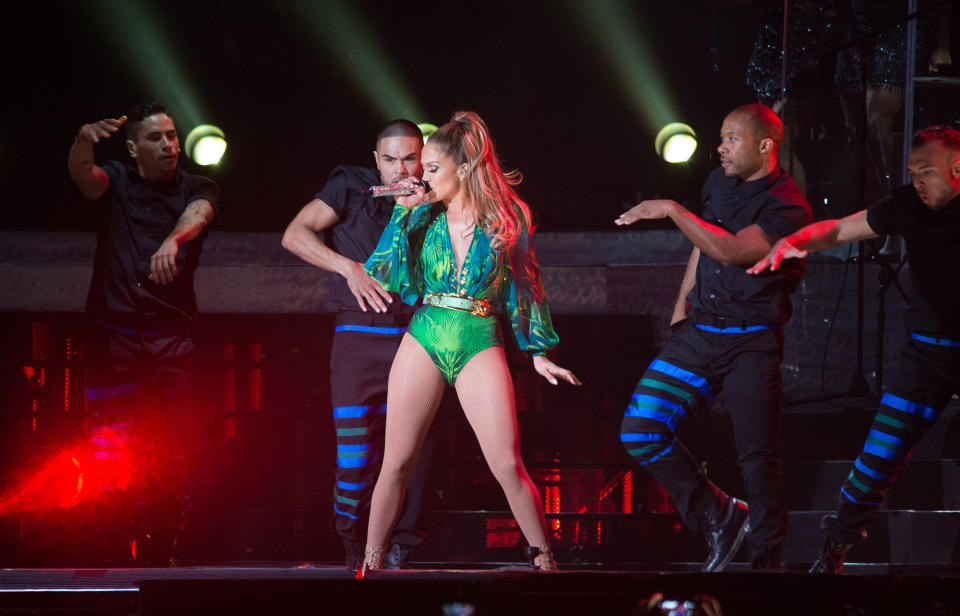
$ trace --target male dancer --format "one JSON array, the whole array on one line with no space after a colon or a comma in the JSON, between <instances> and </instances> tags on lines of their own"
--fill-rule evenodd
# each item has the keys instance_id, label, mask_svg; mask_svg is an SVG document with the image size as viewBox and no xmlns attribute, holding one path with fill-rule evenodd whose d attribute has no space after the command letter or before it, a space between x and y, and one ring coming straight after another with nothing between
<instances>
[{"instance_id":1,"label":"male dancer","mask_svg":"<svg viewBox=\"0 0 960 616\"><path fill-rule=\"evenodd\" d=\"M219 189L212 180L182 172L178 166L180 148L175 123L162 104L145 101L121 118L82 125L69 152L68 165L70 176L86 199L100 200L102 219L97 232L97 251L85 310L95 319L87 395L90 411L97 470L85 473L105 490L123 487L123 471L127 462L133 462L133 493L128 500L140 500L137 511L109 512L137 519L133 543L125 545L128 521L100 524L94 532L109 541L116 536L116 547L99 545L109 559L132 554L138 563L163 564L172 560L174 547L183 524L179 493L186 460L174 453L183 445L174 419L183 419L189 410L190 359L194 350L189 329L198 311L193 281L206 234L217 209ZM123 129L132 165L110 160L101 166L94 164L93 145ZM136 455L132 461L121 460L124 449Z\"/></svg>"},{"instance_id":2,"label":"male dancer","mask_svg":"<svg viewBox=\"0 0 960 616\"><path fill-rule=\"evenodd\" d=\"M770 108L754 104L735 108L723 121L718 150L722 167L710 173L703 190L704 218L699 218L674 201L648 199L616 219L616 225L669 217L694 244L671 321L673 337L639 381L621 426L621 440L635 460L649 469L669 494L686 524L705 533L709 552L703 571L720 571L730 562L748 530L754 569L779 569L781 544L786 533L787 513L779 446L783 326L791 315L790 295L802 277L803 262L792 262L789 268L754 278L744 271L777 240L811 222L811 209L792 179L777 165L777 151L783 136L783 124ZM706 478L693 456L674 435L679 424L704 408L721 388L726 390L727 405L732 419L738 459L750 505L728 496Z\"/></svg>"},{"instance_id":3,"label":"male dancer","mask_svg":"<svg viewBox=\"0 0 960 616\"><path fill-rule=\"evenodd\" d=\"M332 171L324 187L295 217L284 232L282 246L309 263L336 274L331 287L331 303L337 311L331 361L331 392L337 440L334 503L338 531L344 543L347 567L355 570L362 560L370 500L382 460L388 374L398 346L413 311L366 274L363 265L376 246L396 204L392 197L373 198L361 192L374 185L393 185L407 177L421 177L420 153L424 142L420 128L405 119L390 122L378 135L373 155L377 170L352 166L339 166ZM400 568L405 565L411 549L422 541L423 534L415 530L429 461L421 460L408 487L404 513L398 522L385 561L385 568ZM323 243L317 233L328 231L332 244Z\"/></svg>"},{"instance_id":4,"label":"male dancer","mask_svg":"<svg viewBox=\"0 0 960 616\"><path fill-rule=\"evenodd\" d=\"M893 386L885 393L861 453L840 489L838 511L823 518L821 525L827 539L811 573L839 573L852 546L867 539L867 527L876 519L885 494L906 464L912 449L941 413L953 394L960 393L960 131L936 126L921 131L914 137L908 162L913 184L900 187L871 207L839 220L823 220L778 241L768 254L747 271L757 274L776 270L797 258L846 243L899 233L906 240L909 277L906 323L910 335L901 352Z\"/></svg>"}]
</instances>

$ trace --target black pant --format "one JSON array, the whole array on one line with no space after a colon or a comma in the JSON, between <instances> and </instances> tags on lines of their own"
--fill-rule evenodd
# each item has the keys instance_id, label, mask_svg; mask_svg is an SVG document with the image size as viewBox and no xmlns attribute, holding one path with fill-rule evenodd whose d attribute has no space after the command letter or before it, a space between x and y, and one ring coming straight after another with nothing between
<instances>
[{"instance_id":1,"label":"black pant","mask_svg":"<svg viewBox=\"0 0 960 616\"><path fill-rule=\"evenodd\" d=\"M739 463L749 503L751 529L747 538L755 556L779 547L785 537L787 525L787 506L782 474L780 449L782 330L769 328L756 331L708 332L688 321L676 329L673 338L646 371L637 386L621 427L621 439L630 454L654 475L670 495L684 521L694 529L698 526L697 499L712 492L697 462L674 434L678 426L704 408L723 389L733 426Z\"/></svg>"},{"instance_id":2,"label":"black pant","mask_svg":"<svg viewBox=\"0 0 960 616\"><path fill-rule=\"evenodd\" d=\"M83 474L89 490L96 492L102 521L94 531L112 546L101 549L131 553L130 546L120 547L128 539L137 539L136 560L164 565L173 554L173 547L184 522L181 505L182 492L192 459L203 443L194 425L196 408L192 405L191 386L193 344L186 326L119 316L95 318L87 348L87 421L92 451Z\"/></svg>"},{"instance_id":3,"label":"black pant","mask_svg":"<svg viewBox=\"0 0 960 616\"><path fill-rule=\"evenodd\" d=\"M865 531L877 518L886 493L893 485L908 461L913 448L941 414L953 394L960 393L960 335L944 338L928 335L913 335L905 344L900 356L893 385L884 395L863 448L840 491L838 514L825 517L823 523L826 534L839 543L855 543L861 540Z\"/></svg>"},{"instance_id":4,"label":"black pant","mask_svg":"<svg viewBox=\"0 0 960 616\"><path fill-rule=\"evenodd\" d=\"M349 312L338 314L331 357L331 386L334 420L337 436L337 462L335 470L334 507L337 531L344 540L362 545L365 541L372 492L381 467L383 454L388 375L406 326L406 320L390 314ZM390 542L407 547L417 546L425 534L417 528L425 484L433 456L433 440L429 436L408 485L403 510L393 532Z\"/></svg>"},{"instance_id":5,"label":"black pant","mask_svg":"<svg viewBox=\"0 0 960 616\"><path fill-rule=\"evenodd\" d=\"M91 431L104 429L138 441L131 449L135 471L141 471L140 476L155 478L170 473L169 466L182 462L188 440L183 422L188 420L193 410L191 392L192 358L195 349L188 328L181 324L170 324L104 317L95 320L92 338L87 348L87 386L88 422ZM111 454L108 437L102 444L101 459L109 459Z\"/></svg>"}]
</instances>

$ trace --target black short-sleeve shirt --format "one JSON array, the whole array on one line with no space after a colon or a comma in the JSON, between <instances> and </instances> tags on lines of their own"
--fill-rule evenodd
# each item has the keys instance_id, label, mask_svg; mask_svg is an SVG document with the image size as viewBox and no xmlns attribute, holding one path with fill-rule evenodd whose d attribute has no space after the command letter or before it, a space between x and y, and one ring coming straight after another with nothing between
<instances>
[{"instance_id":1,"label":"black short-sleeve shirt","mask_svg":"<svg viewBox=\"0 0 960 616\"><path fill-rule=\"evenodd\" d=\"M171 284L161 285L149 281L150 259L173 229L187 206L199 198L210 202L216 213L219 207L219 188L212 180L177 170L170 180L158 183L147 182L135 169L116 161L110 161L101 166L110 180L109 188L100 201L104 207L97 234L97 245L93 274L86 304L86 311L99 315L109 314L149 319L162 323L177 324L196 318L197 307L194 285L194 276L207 232L207 228L196 238L179 246L176 262L178 273Z\"/></svg>"},{"instance_id":2,"label":"black short-sleeve shirt","mask_svg":"<svg viewBox=\"0 0 960 616\"><path fill-rule=\"evenodd\" d=\"M696 273L696 284L688 296L692 310L711 315L726 317L750 324L776 326L786 324L792 312L789 295L797 286L804 270L804 260L787 260L776 271L755 275L745 273L748 266L738 265L725 266L701 251ZM798 230L812 221L811 207L791 177L778 167L769 176L745 183L736 177L727 177L721 167L710 173L703 190L704 211L703 219L734 234L756 223L772 242Z\"/></svg>"},{"instance_id":3,"label":"black short-sleeve shirt","mask_svg":"<svg viewBox=\"0 0 960 616\"><path fill-rule=\"evenodd\" d=\"M931 210L925 206L911 184L897 188L867 210L867 223L876 234L900 234L906 242L908 269L906 290L910 305L906 312L907 327L911 332L960 336L960 197L955 198L939 210Z\"/></svg>"},{"instance_id":4,"label":"black short-sleeve shirt","mask_svg":"<svg viewBox=\"0 0 960 616\"><path fill-rule=\"evenodd\" d=\"M325 185L315 196L332 208L339 218L339 222L328 230L327 236L332 248L340 254L363 264L373 252L392 214L395 203L394 197L383 197L375 198L362 194L362 190L382 183L378 170L354 166L338 166L330 174ZM330 292L330 304L337 312L358 311L359 307L344 278L340 276L333 276ZM388 312L409 316L413 312L394 294L394 302L388 306Z\"/></svg>"}]
</instances>

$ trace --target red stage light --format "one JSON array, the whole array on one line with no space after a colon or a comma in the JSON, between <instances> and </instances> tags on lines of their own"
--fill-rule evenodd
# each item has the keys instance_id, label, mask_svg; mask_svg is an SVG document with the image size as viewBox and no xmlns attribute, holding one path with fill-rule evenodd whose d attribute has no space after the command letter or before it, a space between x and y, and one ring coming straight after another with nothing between
<instances>
[{"instance_id":1,"label":"red stage light","mask_svg":"<svg viewBox=\"0 0 960 616\"><path fill-rule=\"evenodd\" d=\"M623 479L622 502L622 513L633 513L633 484L632 479L633 471L631 470L625 473Z\"/></svg>"},{"instance_id":2,"label":"red stage light","mask_svg":"<svg viewBox=\"0 0 960 616\"><path fill-rule=\"evenodd\" d=\"M105 427L92 436L90 440L68 448L50 457L35 470L17 482L0 496L0 515L4 515L70 507L82 502L93 500L105 490L127 488L132 476L132 465L125 437Z\"/></svg>"},{"instance_id":3,"label":"red stage light","mask_svg":"<svg viewBox=\"0 0 960 616\"><path fill-rule=\"evenodd\" d=\"M561 479L559 469L551 469L544 478L546 485L544 491L544 504L546 513L561 513L561 507L560 484ZM548 521L555 538L559 538L561 527L561 520L554 518Z\"/></svg>"},{"instance_id":4,"label":"red stage light","mask_svg":"<svg viewBox=\"0 0 960 616\"><path fill-rule=\"evenodd\" d=\"M518 545L521 534L516 520L509 518L486 518L486 540L485 544L487 549L514 547Z\"/></svg>"}]
</instances>

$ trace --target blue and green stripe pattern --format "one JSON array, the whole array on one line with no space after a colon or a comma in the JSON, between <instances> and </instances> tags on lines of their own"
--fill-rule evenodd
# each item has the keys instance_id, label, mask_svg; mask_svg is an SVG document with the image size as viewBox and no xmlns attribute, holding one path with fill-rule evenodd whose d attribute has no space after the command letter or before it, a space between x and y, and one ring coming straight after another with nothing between
<instances>
[{"instance_id":1,"label":"blue and green stripe pattern","mask_svg":"<svg viewBox=\"0 0 960 616\"><path fill-rule=\"evenodd\" d=\"M706 379L690 371L657 358L650 365L636 387L624 416L621 428L620 438L629 454L640 464L648 464L655 461L673 448L676 442L675 433L678 426L697 410L709 403L713 396L713 390Z\"/></svg>"},{"instance_id":2,"label":"blue and green stripe pattern","mask_svg":"<svg viewBox=\"0 0 960 616\"><path fill-rule=\"evenodd\" d=\"M883 502L885 492L891 487L904 467L914 446L939 415L939 410L917 403L887 392L882 398L880 406L859 456L856 460L853 468L841 487L842 498L854 503L880 508Z\"/></svg>"},{"instance_id":3,"label":"blue and green stripe pattern","mask_svg":"<svg viewBox=\"0 0 960 616\"><path fill-rule=\"evenodd\" d=\"M379 447L372 446L373 443L382 442L382 432L383 418L386 412L386 404L342 406L332 408L336 433L336 467L333 506L336 514L357 520L360 508L367 507L382 454ZM372 434L374 430L381 433Z\"/></svg>"}]
</instances>

